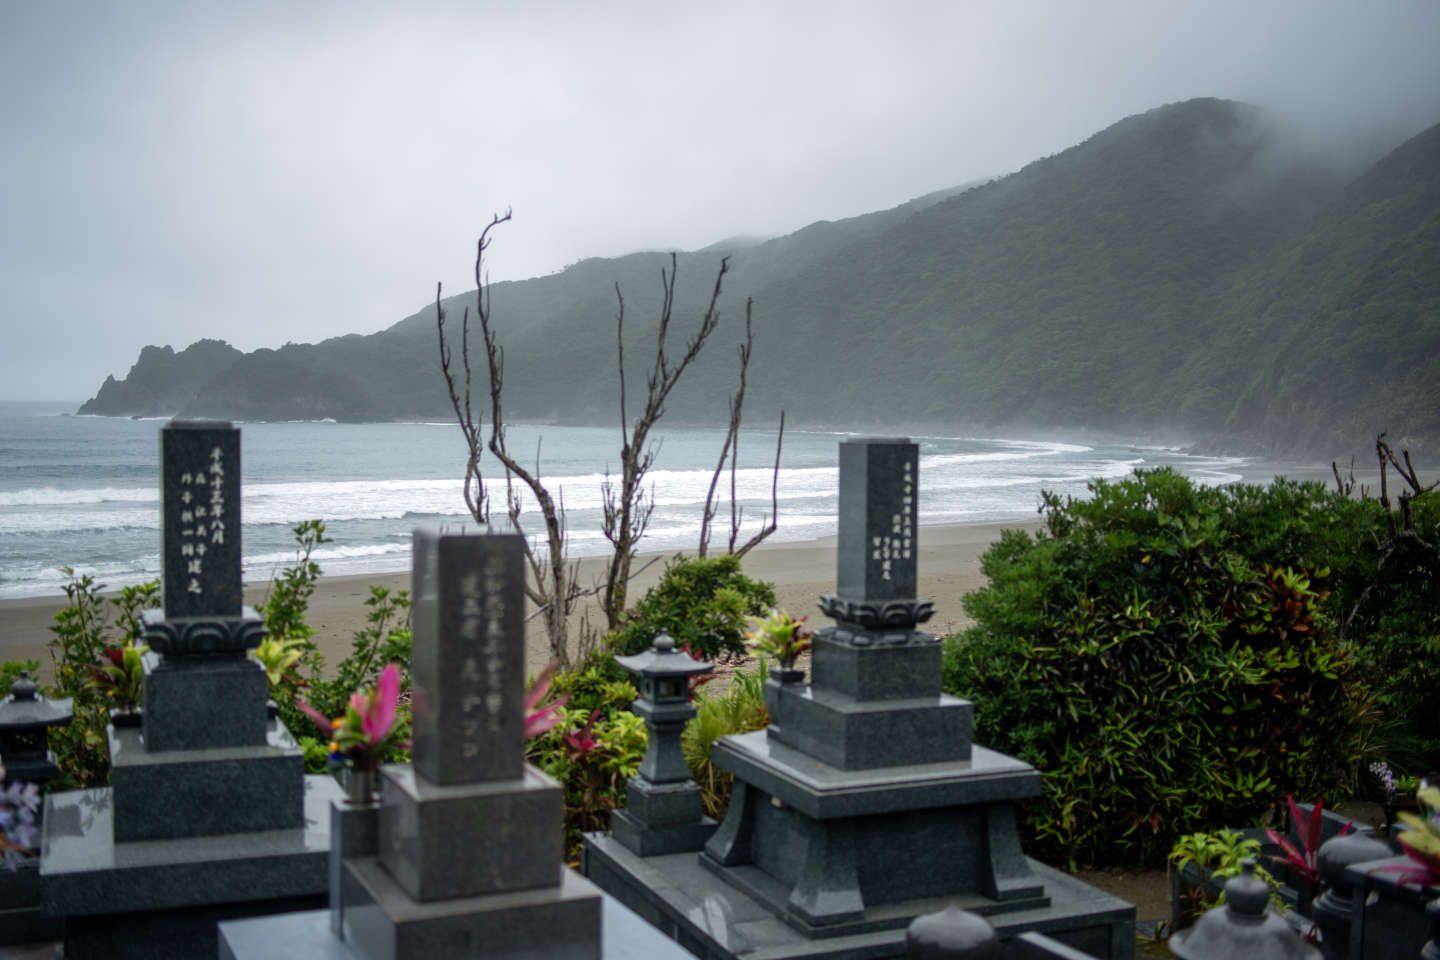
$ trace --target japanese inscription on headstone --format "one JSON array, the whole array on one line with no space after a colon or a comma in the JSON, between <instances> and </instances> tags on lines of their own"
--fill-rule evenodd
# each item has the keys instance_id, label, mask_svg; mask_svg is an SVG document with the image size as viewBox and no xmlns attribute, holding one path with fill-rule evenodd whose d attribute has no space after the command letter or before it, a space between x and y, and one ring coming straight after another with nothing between
<instances>
[{"instance_id":1,"label":"japanese inscription on headstone","mask_svg":"<svg viewBox=\"0 0 1440 960\"><path fill-rule=\"evenodd\" d=\"M197 421L173 421L162 429L162 548L164 609L167 619L240 616L242 601L240 514L240 431L227 422Z\"/></svg>"},{"instance_id":2,"label":"japanese inscription on headstone","mask_svg":"<svg viewBox=\"0 0 1440 960\"><path fill-rule=\"evenodd\" d=\"M523 541L517 535L441 534L417 530L414 540L413 679L415 702L414 757L416 770L434 783L446 785L516 779L522 775L524 760L523 723L524 642Z\"/></svg>"},{"instance_id":3,"label":"japanese inscription on headstone","mask_svg":"<svg viewBox=\"0 0 1440 960\"><path fill-rule=\"evenodd\" d=\"M838 561L837 568L837 594L846 599L873 601L914 599L917 588L916 550L918 445L904 439L866 440L843 441L840 452Z\"/></svg>"}]
</instances>

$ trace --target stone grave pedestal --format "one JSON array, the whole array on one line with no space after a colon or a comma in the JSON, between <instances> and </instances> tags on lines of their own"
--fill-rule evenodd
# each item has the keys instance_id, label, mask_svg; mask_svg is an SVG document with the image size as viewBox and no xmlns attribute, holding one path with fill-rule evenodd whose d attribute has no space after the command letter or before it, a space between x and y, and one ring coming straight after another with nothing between
<instances>
[{"instance_id":1,"label":"stone grave pedestal","mask_svg":"<svg viewBox=\"0 0 1440 960\"><path fill-rule=\"evenodd\" d=\"M1016 804L1041 792L1040 775L1027 764L972 743L973 705L941 692L941 643L916 627L931 616L931 604L916 597L918 447L906 441L858 440L841 443L837 591L822 598L821 607L837 624L816 634L810 684L772 680L769 729L725 738L711 749L714 763L736 775L729 813L702 853L645 857L606 834L585 837L584 868L587 876L703 958L743 956L832 958L904 956L904 928L916 917L952 904L987 917L1004 938L1036 930L1107 960L1129 960L1134 950L1134 907L1025 857L1016 832Z\"/></svg>"},{"instance_id":2,"label":"stone grave pedestal","mask_svg":"<svg viewBox=\"0 0 1440 960\"><path fill-rule=\"evenodd\" d=\"M246 654L264 635L263 623L240 603L239 431L226 424L176 421L162 430L164 610L147 612L144 637L154 656L147 657L142 726L109 726L111 787L52 794L46 798L40 871L44 912L65 918L66 959L214 958L217 920L305 908L324 903L329 834L328 803L342 794L330 776L305 776L301 751L284 725L266 717L266 675Z\"/></svg>"},{"instance_id":3,"label":"stone grave pedestal","mask_svg":"<svg viewBox=\"0 0 1440 960\"><path fill-rule=\"evenodd\" d=\"M513 535L437 535L418 531L414 539L412 609L413 765L382 767L379 805L366 815L337 802L333 811L343 833L330 891L331 909L220 926L221 957L230 960L283 960L286 956L343 960L448 960L478 956L498 960L594 960L627 957L679 958L684 952L563 864L562 787L524 760L523 540Z\"/></svg>"}]
</instances>

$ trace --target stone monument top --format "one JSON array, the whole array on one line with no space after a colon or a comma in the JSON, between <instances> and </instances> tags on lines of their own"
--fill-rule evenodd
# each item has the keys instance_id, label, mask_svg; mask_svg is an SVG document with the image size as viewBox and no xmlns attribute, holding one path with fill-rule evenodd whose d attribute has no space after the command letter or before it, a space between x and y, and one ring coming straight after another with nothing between
<instances>
[{"instance_id":1,"label":"stone monument top","mask_svg":"<svg viewBox=\"0 0 1440 960\"><path fill-rule=\"evenodd\" d=\"M175 420L161 430L163 548L162 552L164 609L167 619L240 617L242 605L241 566L240 431L228 422Z\"/></svg>"},{"instance_id":2,"label":"stone monument top","mask_svg":"<svg viewBox=\"0 0 1440 960\"><path fill-rule=\"evenodd\" d=\"M524 578L523 539L517 535L466 535L417 530L414 536L412 618L413 629L412 682L414 701L413 757L415 770L434 784L444 786L518 780L524 776Z\"/></svg>"},{"instance_id":3,"label":"stone monument top","mask_svg":"<svg viewBox=\"0 0 1440 960\"><path fill-rule=\"evenodd\" d=\"M933 604L917 599L918 445L905 438L868 438L843 441L840 445L839 470L839 505L836 593L823 595L819 606L830 618L864 628L911 628L932 616Z\"/></svg>"}]
</instances>

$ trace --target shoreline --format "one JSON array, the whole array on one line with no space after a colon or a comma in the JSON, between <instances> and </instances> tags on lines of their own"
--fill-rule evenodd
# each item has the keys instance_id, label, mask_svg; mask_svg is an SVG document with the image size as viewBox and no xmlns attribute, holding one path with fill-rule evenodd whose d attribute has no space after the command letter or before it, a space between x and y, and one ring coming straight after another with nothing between
<instances>
[{"instance_id":1,"label":"shoreline","mask_svg":"<svg viewBox=\"0 0 1440 960\"><path fill-rule=\"evenodd\" d=\"M986 584L979 566L980 557L1005 529L1038 530L1039 520L1017 522L926 525L918 530L919 595L935 600L936 615L925 627L935 634L951 634L969 623L960 604L963 595ZM748 577L773 583L778 605L796 615L811 614L820 622L815 604L819 594L833 589L836 563L836 535L816 539L759 545L744 558L742 567ZM329 576L322 573L308 607L307 621L317 632L313 638L330 667L348 654L354 633L365 626L370 585L401 589L410 588L410 571ZM48 680L50 669L48 649L54 614L67 604L64 595L0 599L0 660L39 659L41 676ZM637 558L631 584L632 596L639 597L658 581L672 553L642 552ZM527 622L526 639L527 672L538 672L550 658L539 617ZM271 581L245 583L245 603L254 605L266 595ZM580 557L582 583L597 577L603 557Z\"/></svg>"}]
</instances>

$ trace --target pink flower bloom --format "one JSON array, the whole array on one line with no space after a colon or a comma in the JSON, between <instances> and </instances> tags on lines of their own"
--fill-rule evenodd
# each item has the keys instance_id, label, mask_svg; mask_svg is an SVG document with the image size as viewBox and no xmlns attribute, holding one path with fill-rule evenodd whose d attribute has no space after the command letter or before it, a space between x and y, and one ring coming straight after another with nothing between
<instances>
[{"instance_id":1,"label":"pink flower bloom","mask_svg":"<svg viewBox=\"0 0 1440 960\"><path fill-rule=\"evenodd\" d=\"M523 706L525 717L524 738L529 739L544 733L555 727L563 719L559 709L568 701L568 694L562 695L543 707L538 706L548 693L552 679L558 667L557 663L551 662L541 673L525 696Z\"/></svg>"},{"instance_id":2,"label":"pink flower bloom","mask_svg":"<svg viewBox=\"0 0 1440 960\"><path fill-rule=\"evenodd\" d=\"M360 710L362 718L362 729L372 745L379 745L390 732L396 720L398 699L400 690L400 672L397 664L391 662L382 672L376 689L365 709Z\"/></svg>"},{"instance_id":3,"label":"pink flower bloom","mask_svg":"<svg viewBox=\"0 0 1440 960\"><path fill-rule=\"evenodd\" d=\"M295 704L316 726L321 732L323 739L327 741L333 736L334 726L331 720L305 701L297 699Z\"/></svg>"}]
</instances>

